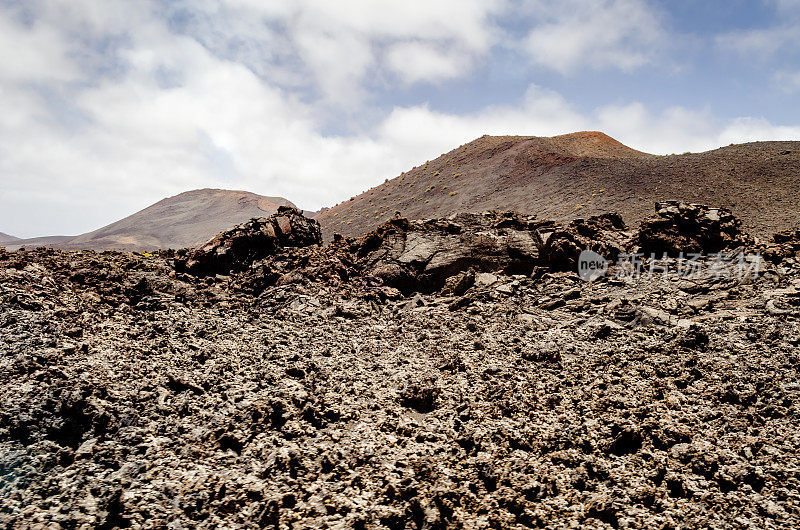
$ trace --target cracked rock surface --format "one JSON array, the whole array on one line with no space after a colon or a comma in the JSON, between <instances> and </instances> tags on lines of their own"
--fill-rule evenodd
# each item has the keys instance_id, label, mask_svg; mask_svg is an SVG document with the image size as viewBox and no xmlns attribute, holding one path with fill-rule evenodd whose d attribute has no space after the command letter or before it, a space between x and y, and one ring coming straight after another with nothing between
<instances>
[{"instance_id":1,"label":"cracked rock surface","mask_svg":"<svg viewBox=\"0 0 800 530\"><path fill-rule=\"evenodd\" d=\"M368 243L342 239L329 246L284 249L238 274L191 275L177 272L171 259L130 254L37 250L0 253L0 525L5 527L334 528L791 528L800 525L800 450L799 425L800 263L785 243L779 260L765 262L755 277L738 280L704 270L697 277L616 278L613 266L607 277L584 283L575 272L536 261L529 270L459 266L435 288L414 294L374 279L375 251L358 253ZM623 249L621 230L610 219L591 229L563 227L577 249L591 241ZM447 236L446 221L436 221L436 233Z\"/></svg>"}]
</instances>

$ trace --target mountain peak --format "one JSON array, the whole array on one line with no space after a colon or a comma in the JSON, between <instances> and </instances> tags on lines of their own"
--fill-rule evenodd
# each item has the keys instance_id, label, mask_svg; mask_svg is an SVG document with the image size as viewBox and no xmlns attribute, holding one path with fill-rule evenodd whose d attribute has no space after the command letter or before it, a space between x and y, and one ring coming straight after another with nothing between
<instances>
[{"instance_id":1,"label":"mountain peak","mask_svg":"<svg viewBox=\"0 0 800 530\"><path fill-rule=\"evenodd\" d=\"M0 232L0 244L7 243L11 243L19 241L21 239L2 232Z\"/></svg>"},{"instance_id":2,"label":"mountain peak","mask_svg":"<svg viewBox=\"0 0 800 530\"><path fill-rule=\"evenodd\" d=\"M336 233L354 236L366 233L397 213L412 219L442 217L461 212L479 212L489 210L514 210L562 221L614 211L620 212L628 223L636 223L651 213L654 202L673 199L728 208L744 220L746 228L758 236L795 226L797 216L789 209L775 207L776 203L795 204L800 198L800 183L795 176L800 170L800 142L764 142L736 145L702 153L659 156L636 150L599 131L582 131L550 137L524 136L483 136L408 171L318 215L326 240Z\"/></svg>"},{"instance_id":3,"label":"mountain peak","mask_svg":"<svg viewBox=\"0 0 800 530\"><path fill-rule=\"evenodd\" d=\"M549 137L525 136L495 136L485 135L465 145L473 148L493 150L500 146L508 147L517 145L534 153L546 153L578 158L582 157L593 158L637 158L655 156L630 148L617 140L599 131L582 131Z\"/></svg>"},{"instance_id":4,"label":"mountain peak","mask_svg":"<svg viewBox=\"0 0 800 530\"><path fill-rule=\"evenodd\" d=\"M254 217L266 217L277 212L280 206L295 207L293 203L281 197L262 196L248 191L205 188L183 192L164 199L136 213L94 231L74 237L37 238L29 240L14 240L13 246L42 245L68 249L124 250L146 250L189 247L203 243L219 233Z\"/></svg>"}]
</instances>

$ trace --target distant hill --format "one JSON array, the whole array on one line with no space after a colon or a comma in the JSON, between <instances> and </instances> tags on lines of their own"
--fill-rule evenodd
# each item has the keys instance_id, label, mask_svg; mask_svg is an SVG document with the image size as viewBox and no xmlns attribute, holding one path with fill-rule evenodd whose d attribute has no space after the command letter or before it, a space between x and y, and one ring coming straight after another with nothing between
<instances>
[{"instance_id":1,"label":"distant hill","mask_svg":"<svg viewBox=\"0 0 800 530\"><path fill-rule=\"evenodd\" d=\"M729 208L742 219L747 230L760 237L797 225L800 220L800 142L762 142L733 145L702 153L656 156L632 149L600 132L580 132L554 137L484 136L409 171L383 184L317 215L327 240L336 232L354 236L366 233L399 211L404 216L417 219L444 216L457 212L477 212L494 209L519 211L564 221L610 211L620 213L630 225L653 212L653 203L660 200L675 199Z\"/></svg>"},{"instance_id":2,"label":"distant hill","mask_svg":"<svg viewBox=\"0 0 800 530\"><path fill-rule=\"evenodd\" d=\"M38 238L16 241L7 247L11 249L23 246L51 246L64 249L86 249L147 250L190 247L202 243L219 233L251 218L271 215L282 205L295 206L285 198L261 196L250 192L213 189L202 189L182 193L162 200L143 210L92 232L73 237Z\"/></svg>"},{"instance_id":3,"label":"distant hill","mask_svg":"<svg viewBox=\"0 0 800 530\"><path fill-rule=\"evenodd\" d=\"M18 241L20 241L20 238L15 237L5 233L0 232L0 244L7 243L12 243Z\"/></svg>"}]
</instances>

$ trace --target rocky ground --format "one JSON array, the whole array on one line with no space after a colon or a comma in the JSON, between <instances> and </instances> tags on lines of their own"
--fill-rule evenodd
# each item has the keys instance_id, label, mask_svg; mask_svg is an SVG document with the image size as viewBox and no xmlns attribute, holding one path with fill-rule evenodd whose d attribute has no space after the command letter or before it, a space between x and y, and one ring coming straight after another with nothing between
<instances>
[{"instance_id":1,"label":"rocky ground","mask_svg":"<svg viewBox=\"0 0 800 530\"><path fill-rule=\"evenodd\" d=\"M147 257L133 254L37 250L0 253L0 524L8 528L224 527L329 528L562 527L629 528L787 528L800 526L799 352L800 266L794 255L800 233L786 232L767 245L741 234L727 212L667 203L638 230L628 230L612 216L560 226L507 213L427 222L393 221L360 241L337 238L329 247L305 246L318 236L286 209L267 222L250 223L196 251ZM575 274L576 252L588 248L609 255L646 248L666 252L698 243L710 252L742 245L767 257L754 276L728 276L703 257L699 275L620 276L619 265L591 284ZM248 252L246 242L268 233L279 239L270 255ZM673 269L681 263L672 257L663 262Z\"/></svg>"}]
</instances>

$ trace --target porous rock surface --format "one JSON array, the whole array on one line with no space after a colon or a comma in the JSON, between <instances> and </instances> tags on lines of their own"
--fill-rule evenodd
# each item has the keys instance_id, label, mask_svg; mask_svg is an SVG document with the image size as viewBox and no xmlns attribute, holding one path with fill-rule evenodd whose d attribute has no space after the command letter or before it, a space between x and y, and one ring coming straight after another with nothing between
<instances>
[{"instance_id":1,"label":"porous rock surface","mask_svg":"<svg viewBox=\"0 0 800 530\"><path fill-rule=\"evenodd\" d=\"M674 257L682 253L686 255L692 253L713 253L753 244L753 238L744 233L741 228L741 221L725 208L710 208L704 205L688 204L676 201L655 203L656 214L645 219L640 226L636 239L641 251L647 255L653 254L660 257L664 254Z\"/></svg>"},{"instance_id":2,"label":"porous rock surface","mask_svg":"<svg viewBox=\"0 0 800 530\"><path fill-rule=\"evenodd\" d=\"M190 251L188 255L177 261L178 269L187 271L196 275L225 274L246 270L252 262L276 253L283 248L292 247L303 247L322 243L321 231L319 223L302 215L300 211L290 206L279 206L278 212L267 218L254 218L216 236L198 248Z\"/></svg>"},{"instance_id":3,"label":"porous rock surface","mask_svg":"<svg viewBox=\"0 0 800 530\"><path fill-rule=\"evenodd\" d=\"M250 263L248 272L239 279L239 287L249 287L256 293L268 285L292 283L308 277L320 280L379 287L404 293L439 291L446 284L460 281L477 273L531 274L534 269L571 270L576 267L579 254L583 249L590 249L614 259L624 247L630 236L620 218L614 214L574 221L565 226L512 212L486 212L482 214L457 214L448 218L410 221L404 218L391 219L361 239L338 237L324 249L303 249L293 253L270 253L263 259Z\"/></svg>"},{"instance_id":4,"label":"porous rock surface","mask_svg":"<svg viewBox=\"0 0 800 530\"><path fill-rule=\"evenodd\" d=\"M175 271L172 259L108 252L0 251L0 525L5 527L122 528L448 528L791 528L800 525L800 452L797 373L800 332L800 264L793 253L741 280L704 270L697 277L615 278L613 266L607 277L584 283L574 272L547 268L541 246L527 248L532 271L459 265L440 290L404 294L374 277L377 251L423 277L431 260L400 262L394 232L375 244L341 238L328 247L283 248L239 273L198 276ZM561 230L571 234L552 241L598 242L599 233L587 228L535 226L548 239ZM489 244L498 264L512 265L519 256ZM515 241L504 229L532 233L519 225L491 228L492 237ZM436 241L449 241L448 220L435 221ZM605 227L614 246L622 232L588 220Z\"/></svg>"},{"instance_id":5,"label":"porous rock surface","mask_svg":"<svg viewBox=\"0 0 800 530\"><path fill-rule=\"evenodd\" d=\"M450 218L421 221L409 221L403 218L386 223L360 241L355 253L360 257L365 274L380 280L383 284L406 291L415 290L430 291L441 287L447 278L470 269L482 272L501 271L510 274L518 273L529 274L534 266L538 264L541 244L538 229L551 226L552 222L521 216L511 212L502 213L490 212L485 214L459 214Z\"/></svg>"}]
</instances>

